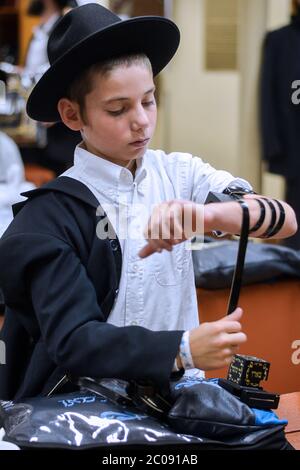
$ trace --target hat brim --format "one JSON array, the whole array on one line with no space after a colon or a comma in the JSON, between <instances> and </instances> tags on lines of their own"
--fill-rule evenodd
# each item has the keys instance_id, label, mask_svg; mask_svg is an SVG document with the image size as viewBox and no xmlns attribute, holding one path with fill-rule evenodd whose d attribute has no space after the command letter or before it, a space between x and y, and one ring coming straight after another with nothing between
<instances>
[{"instance_id":1,"label":"hat brim","mask_svg":"<svg viewBox=\"0 0 300 470\"><path fill-rule=\"evenodd\" d=\"M158 74L169 62L177 50L180 39L180 34L176 25L167 18L148 16L146 17L138 17L118 22L89 36L72 48L51 65L34 87L28 99L26 110L28 115L34 120L48 122L60 121L60 116L57 109L58 100L65 96L68 86L80 72L91 65L98 62L126 54L145 53L151 62L154 76Z\"/></svg>"}]
</instances>

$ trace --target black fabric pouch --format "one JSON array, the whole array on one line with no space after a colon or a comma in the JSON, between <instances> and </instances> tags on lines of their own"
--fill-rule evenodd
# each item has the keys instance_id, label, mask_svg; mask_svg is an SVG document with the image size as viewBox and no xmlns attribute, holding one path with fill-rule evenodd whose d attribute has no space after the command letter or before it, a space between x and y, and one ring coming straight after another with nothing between
<instances>
[{"instance_id":1,"label":"black fabric pouch","mask_svg":"<svg viewBox=\"0 0 300 470\"><path fill-rule=\"evenodd\" d=\"M173 430L179 432L185 432L192 435L214 440L216 448L220 448L285 449L292 448L286 440L284 431L287 421L279 419L273 411L262 410L251 408L226 390L217 384L217 379L188 379L182 378L179 382L171 384L171 395L173 404L167 416L167 421Z\"/></svg>"},{"instance_id":2,"label":"black fabric pouch","mask_svg":"<svg viewBox=\"0 0 300 470\"><path fill-rule=\"evenodd\" d=\"M247 285L262 283L268 283L292 278L299 279L300 275L300 251L293 250L284 246L265 243L258 243L251 241L248 244L246 253L242 284ZM216 240L209 237L205 237L205 243L201 244L201 249L192 251L196 287L207 289L225 289L231 286L233 275L235 268L239 242L234 240Z\"/></svg>"}]
</instances>

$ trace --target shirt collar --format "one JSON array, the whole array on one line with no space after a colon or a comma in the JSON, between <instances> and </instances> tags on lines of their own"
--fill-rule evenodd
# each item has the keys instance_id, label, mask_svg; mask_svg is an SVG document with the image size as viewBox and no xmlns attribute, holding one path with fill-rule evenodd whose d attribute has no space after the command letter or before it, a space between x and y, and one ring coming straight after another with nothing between
<instances>
[{"instance_id":1,"label":"shirt collar","mask_svg":"<svg viewBox=\"0 0 300 470\"><path fill-rule=\"evenodd\" d=\"M114 163L92 153L83 148L81 143L75 148L74 159L74 166L78 168L83 179L86 177L88 181L92 182L97 189L110 188L118 186L121 187L125 185L131 184L135 181L138 185L147 175L146 162L146 154L141 158L137 160L137 166L134 178L132 174L128 169Z\"/></svg>"}]
</instances>

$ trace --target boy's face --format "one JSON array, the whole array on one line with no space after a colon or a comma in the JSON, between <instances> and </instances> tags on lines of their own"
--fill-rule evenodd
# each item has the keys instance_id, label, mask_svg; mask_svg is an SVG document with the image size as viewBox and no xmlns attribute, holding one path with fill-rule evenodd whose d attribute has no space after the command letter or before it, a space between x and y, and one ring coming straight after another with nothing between
<instances>
[{"instance_id":1,"label":"boy's face","mask_svg":"<svg viewBox=\"0 0 300 470\"><path fill-rule=\"evenodd\" d=\"M133 64L127 67L123 66L117 67L104 76L99 74L93 78L93 89L85 98L85 121L82 125L82 135L87 150L106 159L122 166L128 165L132 160L142 157L155 130L157 111L154 95L154 85L151 71L144 64Z\"/></svg>"}]
</instances>

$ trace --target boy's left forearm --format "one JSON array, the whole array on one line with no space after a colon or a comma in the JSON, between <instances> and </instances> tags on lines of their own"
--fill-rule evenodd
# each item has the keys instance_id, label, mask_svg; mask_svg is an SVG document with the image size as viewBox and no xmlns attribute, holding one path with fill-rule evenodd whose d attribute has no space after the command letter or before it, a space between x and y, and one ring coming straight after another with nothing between
<instances>
[{"instance_id":1,"label":"boy's left forearm","mask_svg":"<svg viewBox=\"0 0 300 470\"><path fill-rule=\"evenodd\" d=\"M205 232L209 232L213 230L218 230L234 234L240 233L242 222L242 209L239 203L233 201L222 203L213 203L203 206L199 205L197 210L199 218L204 210L204 226ZM294 211L289 205L282 201L280 201L285 213L285 217L283 225L273 238L284 238L292 236L297 230L297 223ZM249 209L250 223L250 228L255 226L261 215L261 208L259 204L255 199L264 197L257 195L248 195L244 197ZM260 228L251 234L252 237L262 237L269 229L272 216L272 211L268 203L264 201L265 211L265 218L263 223ZM280 211L278 205L274 202L273 207L276 212L276 220L278 220Z\"/></svg>"},{"instance_id":2,"label":"boy's left forearm","mask_svg":"<svg viewBox=\"0 0 300 470\"><path fill-rule=\"evenodd\" d=\"M212 203L204 205L182 200L175 200L163 203L157 206L149 220L144 232L147 243L139 252L139 257L144 258L156 252L160 252L165 249L171 251L173 246L197 235L216 230L233 234L239 234L242 226L242 206L236 201ZM249 209L250 225L250 237L273 238L284 238L292 236L297 230L297 221L293 210L287 203L273 201L257 195L248 195L244 198ZM260 199L260 204L256 199Z\"/></svg>"}]
</instances>

